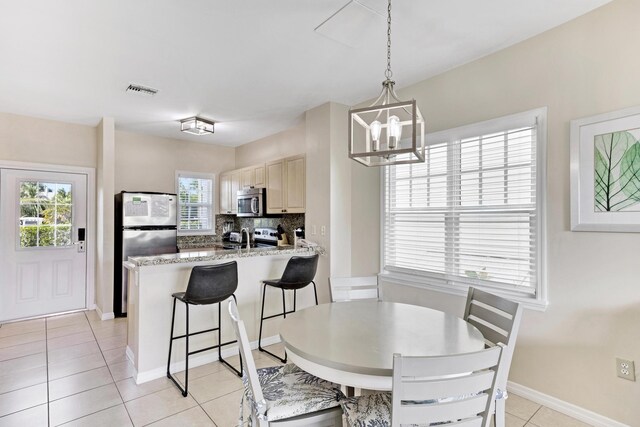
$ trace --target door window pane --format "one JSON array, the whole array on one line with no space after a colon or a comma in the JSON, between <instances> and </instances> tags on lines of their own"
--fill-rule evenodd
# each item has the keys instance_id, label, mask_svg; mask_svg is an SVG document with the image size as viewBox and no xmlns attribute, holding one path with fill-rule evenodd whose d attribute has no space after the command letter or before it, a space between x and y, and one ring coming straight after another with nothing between
<instances>
[{"instance_id":1,"label":"door window pane","mask_svg":"<svg viewBox=\"0 0 640 427\"><path fill-rule=\"evenodd\" d=\"M37 247L63 247L71 245L72 217L72 185L65 183L53 183L34 181L20 181L20 188L19 211L20 215L18 223L20 240L20 247L24 248Z\"/></svg>"}]
</instances>

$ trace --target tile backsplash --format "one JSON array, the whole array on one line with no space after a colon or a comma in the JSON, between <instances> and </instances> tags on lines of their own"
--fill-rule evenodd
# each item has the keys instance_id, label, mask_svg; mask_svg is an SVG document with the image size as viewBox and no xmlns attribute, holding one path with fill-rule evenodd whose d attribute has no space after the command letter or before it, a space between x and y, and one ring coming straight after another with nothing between
<instances>
[{"instance_id":1,"label":"tile backsplash","mask_svg":"<svg viewBox=\"0 0 640 427\"><path fill-rule=\"evenodd\" d=\"M264 227L277 228L278 224L281 224L285 231L289 243L293 245L294 239L293 240L294 229L305 225L305 214L288 214L276 217L254 218L239 218L234 215L215 215L215 235L178 236L178 248L197 247L207 247L218 241L222 238L223 229L225 222L233 222L233 231L239 231L243 228L247 228L252 234L256 227Z\"/></svg>"}]
</instances>

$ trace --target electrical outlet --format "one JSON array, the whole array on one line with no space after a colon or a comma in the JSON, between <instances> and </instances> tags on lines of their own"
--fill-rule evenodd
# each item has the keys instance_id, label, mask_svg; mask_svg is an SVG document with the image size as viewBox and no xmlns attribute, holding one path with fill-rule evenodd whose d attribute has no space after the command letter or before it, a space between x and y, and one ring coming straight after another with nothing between
<instances>
[{"instance_id":1,"label":"electrical outlet","mask_svg":"<svg viewBox=\"0 0 640 427\"><path fill-rule=\"evenodd\" d=\"M632 381L635 381L635 368L634 361L618 358L616 358L616 368L618 377Z\"/></svg>"},{"instance_id":2,"label":"electrical outlet","mask_svg":"<svg viewBox=\"0 0 640 427\"><path fill-rule=\"evenodd\" d=\"M326 232L326 228L323 224L323 226L321 226L321 235L324 236Z\"/></svg>"}]
</instances>

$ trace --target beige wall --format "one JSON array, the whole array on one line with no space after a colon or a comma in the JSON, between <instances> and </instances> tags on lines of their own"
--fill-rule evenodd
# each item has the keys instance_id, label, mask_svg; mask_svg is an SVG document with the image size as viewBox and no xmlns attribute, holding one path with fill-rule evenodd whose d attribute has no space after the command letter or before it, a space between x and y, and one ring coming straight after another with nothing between
<instances>
[{"instance_id":1,"label":"beige wall","mask_svg":"<svg viewBox=\"0 0 640 427\"><path fill-rule=\"evenodd\" d=\"M179 170L193 172L217 174L235 167L235 152L234 148L204 143L198 143L127 132L117 131L115 138L116 142L115 159L116 170L115 191L136 191L175 192L175 171ZM218 184L216 180L216 200L218 200L217 190Z\"/></svg>"},{"instance_id":2,"label":"beige wall","mask_svg":"<svg viewBox=\"0 0 640 427\"><path fill-rule=\"evenodd\" d=\"M617 355L640 361L640 282L639 277L640 235L632 233L591 233L570 231L569 154L569 124L572 119L616 110L640 104L640 57L638 53L640 2L636 0L617 0L604 7L532 39L400 91L401 99L415 96L427 120L429 131L436 131L548 105L547 216L549 309L545 312L525 311L511 371L510 380L630 425L640 425L640 384L616 378L614 362ZM463 300L459 298L408 288L386 289L385 295L400 300L418 302L462 314ZM370 192L380 186L372 181Z\"/></svg>"},{"instance_id":3,"label":"beige wall","mask_svg":"<svg viewBox=\"0 0 640 427\"><path fill-rule=\"evenodd\" d=\"M97 139L96 127L79 125L5 113L0 113L0 159L5 160L77 166L96 167Z\"/></svg>"},{"instance_id":4,"label":"beige wall","mask_svg":"<svg viewBox=\"0 0 640 427\"><path fill-rule=\"evenodd\" d=\"M307 148L305 143L306 133L306 125L304 121L299 125L284 131L240 146L236 148L236 161L235 168L240 168L258 163L262 163L273 160L299 154L305 153Z\"/></svg>"}]
</instances>

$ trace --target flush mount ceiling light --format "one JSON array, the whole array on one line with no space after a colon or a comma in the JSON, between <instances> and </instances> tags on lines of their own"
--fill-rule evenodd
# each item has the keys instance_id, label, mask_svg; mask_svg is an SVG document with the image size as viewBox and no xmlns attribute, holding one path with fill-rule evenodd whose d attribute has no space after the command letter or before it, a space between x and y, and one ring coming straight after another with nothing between
<instances>
[{"instance_id":1,"label":"flush mount ceiling light","mask_svg":"<svg viewBox=\"0 0 640 427\"><path fill-rule=\"evenodd\" d=\"M204 119L198 116L185 119L181 120L181 131L189 133L195 135L214 134L214 122L210 120Z\"/></svg>"},{"instance_id":2,"label":"flush mount ceiling light","mask_svg":"<svg viewBox=\"0 0 640 427\"><path fill-rule=\"evenodd\" d=\"M397 164L424 162L425 157L424 120L414 100L408 101L401 101L395 93L391 67L391 0L389 0L387 12L387 68L385 72L386 79L382 82L382 92L370 107L353 109L349 110L349 157L367 166L383 166Z\"/></svg>"}]
</instances>

